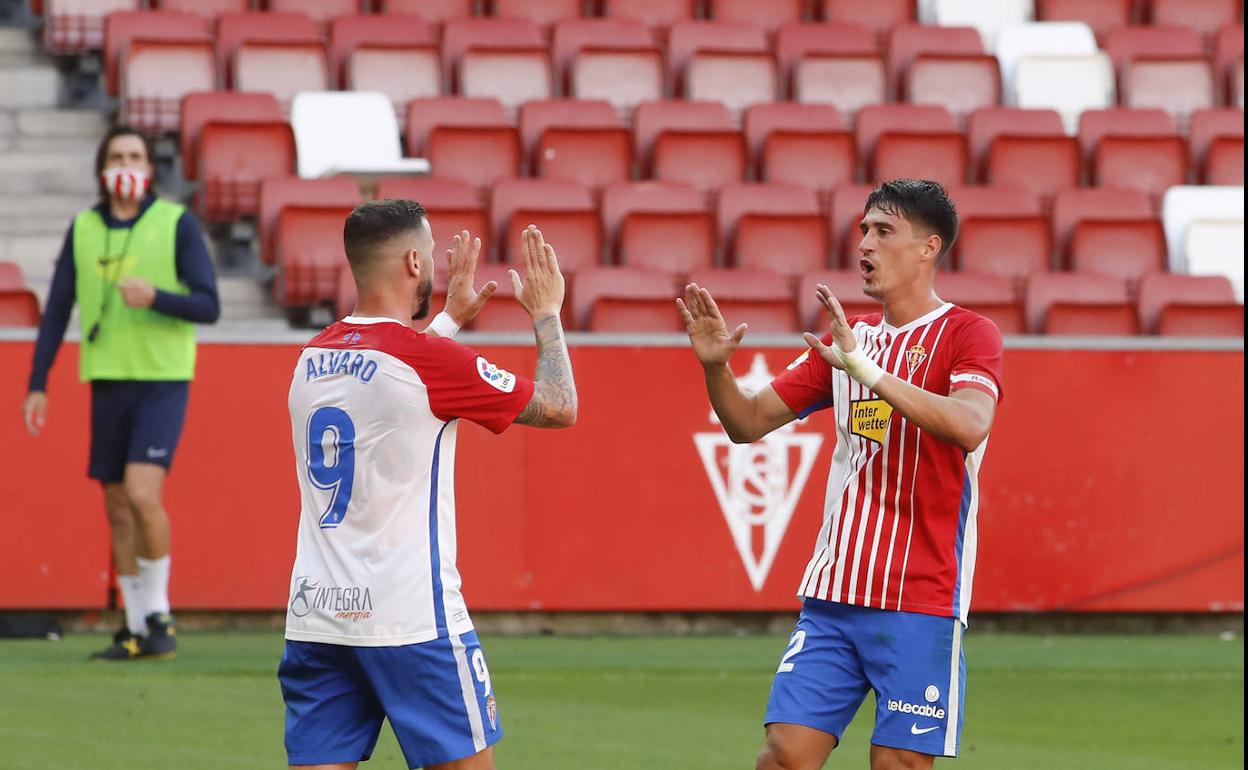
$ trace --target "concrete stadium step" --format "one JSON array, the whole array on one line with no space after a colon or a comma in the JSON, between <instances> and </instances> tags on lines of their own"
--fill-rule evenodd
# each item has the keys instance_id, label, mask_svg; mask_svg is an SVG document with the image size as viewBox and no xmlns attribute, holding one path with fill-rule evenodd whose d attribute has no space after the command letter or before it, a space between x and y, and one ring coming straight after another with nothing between
<instances>
[{"instance_id":1,"label":"concrete stadium step","mask_svg":"<svg viewBox=\"0 0 1248 770\"><path fill-rule=\"evenodd\" d=\"M223 320L264 319L276 319L285 318L282 310L271 298L265 286L256 278L248 276L224 276L218 275L217 280Z\"/></svg>"},{"instance_id":2,"label":"concrete stadium step","mask_svg":"<svg viewBox=\"0 0 1248 770\"><path fill-rule=\"evenodd\" d=\"M58 103L60 88L60 79L56 69L49 65L31 65L0 68L0 109L19 109L35 107L55 107Z\"/></svg>"},{"instance_id":3,"label":"concrete stadium step","mask_svg":"<svg viewBox=\"0 0 1248 770\"><path fill-rule=\"evenodd\" d=\"M93 169L94 165L94 147L67 151L56 151L0 152L0 196L27 196L45 194L77 194L88 198L81 203L86 206L97 190Z\"/></svg>"},{"instance_id":4,"label":"concrete stadium step","mask_svg":"<svg viewBox=\"0 0 1248 770\"><path fill-rule=\"evenodd\" d=\"M93 153L100 138L107 130L108 122L103 113L95 110L47 109L40 108L7 113L0 111L0 152L64 152Z\"/></svg>"},{"instance_id":5,"label":"concrete stadium step","mask_svg":"<svg viewBox=\"0 0 1248 770\"><path fill-rule=\"evenodd\" d=\"M0 57L11 57L15 59L23 58L28 62L38 61L43 55L38 38L31 30L17 27L0 27Z\"/></svg>"},{"instance_id":6,"label":"concrete stadium step","mask_svg":"<svg viewBox=\"0 0 1248 770\"><path fill-rule=\"evenodd\" d=\"M63 226L61 235L16 235L0 236L0 260L16 263L22 271L27 286L39 285L41 300L46 292L46 284L50 282L63 240Z\"/></svg>"},{"instance_id":7,"label":"concrete stadium step","mask_svg":"<svg viewBox=\"0 0 1248 770\"><path fill-rule=\"evenodd\" d=\"M70 194L38 193L23 195L12 193L0 194L0 235L63 235L73 217L80 211L92 205L95 196L91 192Z\"/></svg>"}]
</instances>

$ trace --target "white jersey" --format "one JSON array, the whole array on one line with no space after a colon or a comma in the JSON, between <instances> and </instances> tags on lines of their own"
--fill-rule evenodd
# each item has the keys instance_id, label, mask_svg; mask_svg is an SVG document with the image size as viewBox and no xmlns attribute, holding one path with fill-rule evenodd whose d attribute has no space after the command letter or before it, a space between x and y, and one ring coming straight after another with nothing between
<instances>
[{"instance_id":1,"label":"white jersey","mask_svg":"<svg viewBox=\"0 0 1248 770\"><path fill-rule=\"evenodd\" d=\"M301 502L296 558L292 574L286 628L286 639L356 646L389 646L413 644L470 631L473 627L461 590L456 561L454 470L457 418L466 417L497 433L505 429L532 397L533 382L500 369L453 340L426 336L395 320L349 317L327 328L304 348L294 371L288 399Z\"/></svg>"}]
</instances>

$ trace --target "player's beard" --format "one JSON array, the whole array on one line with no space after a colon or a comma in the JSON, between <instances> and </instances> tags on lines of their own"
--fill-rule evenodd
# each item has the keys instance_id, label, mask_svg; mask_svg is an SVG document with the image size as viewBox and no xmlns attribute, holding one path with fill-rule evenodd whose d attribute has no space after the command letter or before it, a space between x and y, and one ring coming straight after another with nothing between
<instances>
[{"instance_id":1,"label":"player's beard","mask_svg":"<svg viewBox=\"0 0 1248 770\"><path fill-rule=\"evenodd\" d=\"M422 284L419 290L417 300L414 311L411 317L414 320L421 320L427 317L429 313L432 294L432 278Z\"/></svg>"}]
</instances>

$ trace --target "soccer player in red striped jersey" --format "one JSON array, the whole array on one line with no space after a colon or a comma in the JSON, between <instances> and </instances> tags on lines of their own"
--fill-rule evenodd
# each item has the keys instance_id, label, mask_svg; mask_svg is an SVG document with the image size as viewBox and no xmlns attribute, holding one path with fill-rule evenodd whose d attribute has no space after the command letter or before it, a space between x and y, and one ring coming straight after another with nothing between
<instances>
[{"instance_id":1,"label":"soccer player in red striped jersey","mask_svg":"<svg viewBox=\"0 0 1248 770\"><path fill-rule=\"evenodd\" d=\"M822 767L870 689L878 700L870 759L871 770L913 770L932 767L935 756L956 756L964 706L965 682L962 636L970 600L977 539L978 477L1001 388L1002 340L992 321L940 299L933 288L937 268L957 237L957 211L941 186L935 182L900 179L883 184L868 196L861 221L860 266L866 294L883 302L883 312L847 318L838 300L821 284L816 292L831 321L828 335L804 334L809 349L769 386L754 394L736 384L728 362L748 328L743 323L730 333L709 291L691 283L677 302L697 357L703 365L710 402L733 442L749 443L788 423L824 409L833 410L837 439L828 481L823 524L801 582L802 611L774 680L765 718L766 739L757 761L757 770L815 770Z\"/></svg>"}]
</instances>

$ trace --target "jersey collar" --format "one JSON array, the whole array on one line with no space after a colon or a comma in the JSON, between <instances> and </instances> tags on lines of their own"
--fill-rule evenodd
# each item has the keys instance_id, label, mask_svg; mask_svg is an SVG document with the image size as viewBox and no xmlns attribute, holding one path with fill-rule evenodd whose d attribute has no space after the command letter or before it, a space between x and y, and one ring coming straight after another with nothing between
<instances>
[{"instance_id":1,"label":"jersey collar","mask_svg":"<svg viewBox=\"0 0 1248 770\"><path fill-rule=\"evenodd\" d=\"M368 325L384 323L395 323L403 326L407 326L401 321L387 317L369 317L348 315L342 319L343 323L358 325Z\"/></svg>"},{"instance_id":2,"label":"jersey collar","mask_svg":"<svg viewBox=\"0 0 1248 770\"><path fill-rule=\"evenodd\" d=\"M894 327L885 320L881 320L882 326L886 332L894 334L907 332L913 329L930 323L941 317L953 307L953 303L945 302L941 306L918 318L900 327Z\"/></svg>"}]
</instances>

